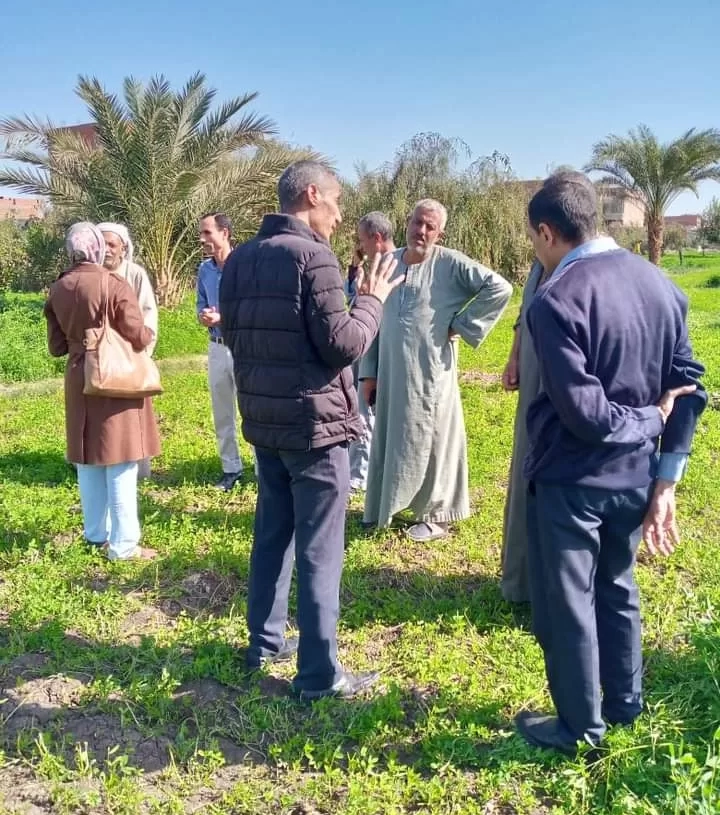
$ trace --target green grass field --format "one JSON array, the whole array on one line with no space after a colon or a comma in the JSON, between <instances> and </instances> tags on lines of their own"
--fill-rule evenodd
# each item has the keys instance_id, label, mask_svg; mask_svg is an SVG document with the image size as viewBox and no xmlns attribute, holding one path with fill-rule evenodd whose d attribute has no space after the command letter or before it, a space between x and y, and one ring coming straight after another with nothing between
<instances>
[{"instance_id":1,"label":"green grass field","mask_svg":"<svg viewBox=\"0 0 720 815\"><path fill-rule=\"evenodd\" d=\"M46 325L43 313L45 297L39 294L0 293L0 381L0 385L21 382L33 381L62 376L66 359L53 359L47 353ZM207 338L205 332L194 317L194 295L188 295L177 310L160 309L159 339L155 352L156 359L164 359L196 354L205 354L207 350Z\"/></svg>"},{"instance_id":2,"label":"green grass field","mask_svg":"<svg viewBox=\"0 0 720 815\"><path fill-rule=\"evenodd\" d=\"M275 667L251 678L243 675L244 618L255 487L251 477L228 498L211 488L217 465L205 373L179 368L165 375L166 392L155 401L165 445L152 482L142 484L140 498L145 540L162 554L154 563L110 563L83 548L75 475L64 461L62 392L0 397L0 813L203 813L209 815L393 815L412 813L495 815L566 813L652 815L720 813L720 556L718 461L720 454L720 266L707 263L678 270L676 279L690 295L692 338L706 367L712 406L703 416L690 469L678 493L684 543L667 561L643 558L637 574L642 589L647 711L631 729L612 729L598 764L546 754L528 747L513 731L512 716L523 707L549 707L540 651L529 632L529 614L503 603L497 586L502 513L516 397L504 394L497 380L509 348L514 307L478 352L463 348L461 362L474 514L450 539L431 546L413 545L396 532L363 533L356 504L349 520L340 630L341 659L351 669L379 668L383 684L369 699L301 704L287 694L292 667ZM190 311L163 315L162 356L203 352ZM49 376L47 368L30 375L19 359L16 380Z\"/></svg>"}]
</instances>

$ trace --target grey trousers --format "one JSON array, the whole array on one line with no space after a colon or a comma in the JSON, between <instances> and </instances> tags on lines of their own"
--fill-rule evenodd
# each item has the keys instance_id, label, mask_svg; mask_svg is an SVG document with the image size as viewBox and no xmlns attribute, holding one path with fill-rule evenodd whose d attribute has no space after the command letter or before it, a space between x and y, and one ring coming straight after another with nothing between
<instances>
[{"instance_id":1,"label":"grey trousers","mask_svg":"<svg viewBox=\"0 0 720 815\"><path fill-rule=\"evenodd\" d=\"M298 665L294 685L296 690L323 690L333 685L343 675L337 656L337 626L339 615L339 595L344 552L346 506L349 490L349 459L346 443L308 451L296 452L257 448L258 492L248 591L249 654L267 656L277 653L284 643L294 559L297 571L297 619L299 631Z\"/></svg>"},{"instance_id":2,"label":"grey trousers","mask_svg":"<svg viewBox=\"0 0 720 815\"><path fill-rule=\"evenodd\" d=\"M561 723L569 738L597 743L605 732L606 723L629 723L642 711L642 656L638 590L634 578L635 555L641 536L641 525L649 503L651 486L617 491L531 481L528 492L528 550L533 629L544 654L548 684Z\"/></svg>"},{"instance_id":3,"label":"grey trousers","mask_svg":"<svg viewBox=\"0 0 720 815\"><path fill-rule=\"evenodd\" d=\"M239 452L236 429L237 397L234 376L232 355L228 347L218 343L210 342L208 352L208 375L214 426L223 473L236 473L242 471L242 463Z\"/></svg>"}]
</instances>

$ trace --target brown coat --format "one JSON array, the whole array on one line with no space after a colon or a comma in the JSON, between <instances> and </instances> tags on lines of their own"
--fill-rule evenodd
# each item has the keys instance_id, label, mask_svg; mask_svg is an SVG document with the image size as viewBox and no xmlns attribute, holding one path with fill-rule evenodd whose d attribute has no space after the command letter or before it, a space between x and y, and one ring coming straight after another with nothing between
<instances>
[{"instance_id":1,"label":"brown coat","mask_svg":"<svg viewBox=\"0 0 720 815\"><path fill-rule=\"evenodd\" d=\"M107 281L109 323L138 350L147 346L153 339L152 331L145 327L135 292L126 281L96 265L83 263L64 273L52 286L45 308L48 330L49 354L58 357L68 354L65 376L65 393L67 457L70 462L95 465L109 465L135 461L160 454L158 430L150 399L123 399L83 395L84 379L84 332L88 328L101 326L103 318L103 292Z\"/></svg>"}]
</instances>

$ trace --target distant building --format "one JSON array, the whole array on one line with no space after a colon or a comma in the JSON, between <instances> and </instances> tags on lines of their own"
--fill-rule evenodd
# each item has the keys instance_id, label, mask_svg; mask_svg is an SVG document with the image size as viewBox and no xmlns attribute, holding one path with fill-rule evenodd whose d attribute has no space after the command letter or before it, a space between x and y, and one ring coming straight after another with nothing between
<instances>
[{"instance_id":1,"label":"distant building","mask_svg":"<svg viewBox=\"0 0 720 815\"><path fill-rule=\"evenodd\" d=\"M601 218L601 228L608 229L626 227L643 227L645 219L645 211L642 202L619 185L611 184L604 182L595 182ZM517 182L525 191L529 200L542 186L543 180L537 179L535 180L525 180Z\"/></svg>"},{"instance_id":2,"label":"distant building","mask_svg":"<svg viewBox=\"0 0 720 815\"><path fill-rule=\"evenodd\" d=\"M697 237L702 225L702 216L698 214L683 214L685 215L665 216L664 221L665 227L674 226L679 226L685 229L689 240L693 240Z\"/></svg>"},{"instance_id":3,"label":"distant building","mask_svg":"<svg viewBox=\"0 0 720 815\"><path fill-rule=\"evenodd\" d=\"M55 132L64 132L73 133L79 136L85 141L88 146L93 147L98 145L97 129L95 123L85 123L76 125L66 126L56 128Z\"/></svg>"},{"instance_id":4,"label":"distant building","mask_svg":"<svg viewBox=\"0 0 720 815\"><path fill-rule=\"evenodd\" d=\"M605 229L635 227L643 227L645 222L645 208L641 201L619 185L598 182L596 186L598 193L602 221Z\"/></svg>"},{"instance_id":5,"label":"distant building","mask_svg":"<svg viewBox=\"0 0 720 815\"><path fill-rule=\"evenodd\" d=\"M0 196L0 220L12 220L18 223L24 224L30 221L44 218L47 203L44 199L34 198L16 197Z\"/></svg>"},{"instance_id":6,"label":"distant building","mask_svg":"<svg viewBox=\"0 0 720 815\"><path fill-rule=\"evenodd\" d=\"M44 199L6 196L0 195L0 220L6 220L10 219L23 225L30 221L44 218L48 201ZM97 129L94 123L85 123L76 125L59 127L52 131L57 133L66 132L74 133L80 136L90 147L98 146Z\"/></svg>"}]
</instances>

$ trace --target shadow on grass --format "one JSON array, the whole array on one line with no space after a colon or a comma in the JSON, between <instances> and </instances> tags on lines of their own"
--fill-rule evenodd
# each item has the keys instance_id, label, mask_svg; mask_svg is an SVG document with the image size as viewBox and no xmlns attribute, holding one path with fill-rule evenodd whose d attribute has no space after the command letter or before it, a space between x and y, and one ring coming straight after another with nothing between
<instances>
[{"instance_id":1,"label":"shadow on grass","mask_svg":"<svg viewBox=\"0 0 720 815\"><path fill-rule=\"evenodd\" d=\"M193 649L160 647L152 638L144 637L138 645L109 645L66 634L57 623L49 622L37 629L23 631L18 625L0 629L0 641L11 652L25 651L14 658L0 658L0 740L8 755L28 757L36 753L36 739L43 732L46 746L62 755L72 767L76 746L86 745L90 759L102 767L117 752L129 755L129 765L150 773L169 766L173 759L183 762L201 748L219 750L229 765L265 758L258 751L227 739L221 723L228 715L238 694L263 698L258 681L243 676L242 653L224 644L205 642ZM106 694L93 683L112 680L115 689ZM224 682L209 678L222 672Z\"/></svg>"},{"instance_id":2,"label":"shadow on grass","mask_svg":"<svg viewBox=\"0 0 720 815\"><path fill-rule=\"evenodd\" d=\"M182 485L213 486L219 481L223 474L222 467L218 457L213 455L178 461L174 461L171 466L163 467L155 465L152 481L159 485L168 487ZM253 460L247 456L242 459L243 467L243 476L232 492L240 487L256 483Z\"/></svg>"},{"instance_id":3,"label":"shadow on grass","mask_svg":"<svg viewBox=\"0 0 720 815\"><path fill-rule=\"evenodd\" d=\"M461 574L439 574L418 569L405 570L385 567L348 567L344 570L341 592L341 614L343 625L352 629L361 628L368 622L396 625L407 622L436 622L441 618L449 619L459 614L466 617L480 633L497 625L530 627L529 606L511 606L502 599L498 578L479 573Z\"/></svg>"},{"instance_id":4,"label":"shadow on grass","mask_svg":"<svg viewBox=\"0 0 720 815\"><path fill-rule=\"evenodd\" d=\"M64 457L61 453L39 451L15 453L0 457L0 477L4 480L27 486L40 485L54 486L74 483L76 479L75 469Z\"/></svg>"},{"instance_id":5,"label":"shadow on grass","mask_svg":"<svg viewBox=\"0 0 720 815\"><path fill-rule=\"evenodd\" d=\"M192 647L160 647L152 637L144 637L139 645L110 645L67 634L58 624L50 622L32 631L13 625L0 629L0 742L8 757L29 758L38 757L37 741L41 732L46 746L73 767L76 745L86 747L89 758L102 768L116 752L128 756L128 765L151 773L176 762L181 764L204 750L220 751L227 764L308 762L307 743L313 743L313 756L320 760L325 755L342 764L380 729L395 726L408 737L390 746L385 758L408 763L430 777L435 760L447 760L450 749L457 760L457 734L445 741L435 727L433 736L422 735L435 707L466 722L481 722L489 729L506 725L498 705L468 711L453 710L449 697L439 690L404 689L395 684L369 697L352 700L327 699L312 705L293 699L287 679L263 673L248 675L243 668L243 651L209 639ZM480 746L469 737L473 755L461 763L477 767L495 739Z\"/></svg>"},{"instance_id":6,"label":"shadow on grass","mask_svg":"<svg viewBox=\"0 0 720 815\"><path fill-rule=\"evenodd\" d=\"M29 486L36 485L55 485L73 483L77 481L75 467L66 460L63 453L44 451L18 452L0 457L0 476L7 481ZM214 486L222 475L222 469L216 456L207 456L173 463L170 467L161 467L155 459L152 466L153 472L150 480L143 483L160 487L193 486ZM241 488L256 483L252 460L245 460L242 478L235 489Z\"/></svg>"},{"instance_id":7,"label":"shadow on grass","mask_svg":"<svg viewBox=\"0 0 720 815\"><path fill-rule=\"evenodd\" d=\"M433 778L439 767L452 767L465 772L528 772L528 766L537 765L536 793L543 799L548 791L543 773L570 761L560 756L528 747L512 729L511 714L501 703L469 704L454 685L406 686L393 682L368 698L345 701L328 699L310 706L290 698L287 679L262 673L247 677L242 670L242 652L208 636L191 646L160 646L152 637L144 637L138 645L113 645L69 635L56 623L50 621L36 630L25 629L18 623L0 628L0 743L9 758L38 759L37 737L43 732L45 746L74 766L77 744L102 768L115 754L128 755L128 765L149 772L185 763L209 750L220 753L228 766L268 765L317 772L317 767L345 768L365 745L375 761L373 772L403 765L426 778ZM684 653L654 653L648 658L647 697L651 710L661 706L664 713L642 716L634 730L611 730L608 746L597 763L586 769L588 811L615 811L627 791L666 812L678 792L677 767L673 769L670 744L683 741L682 751L696 756L701 764L720 717L716 675L720 667L720 636L715 632L693 634ZM699 782L696 789L683 788L697 802L704 793Z\"/></svg>"}]
</instances>

